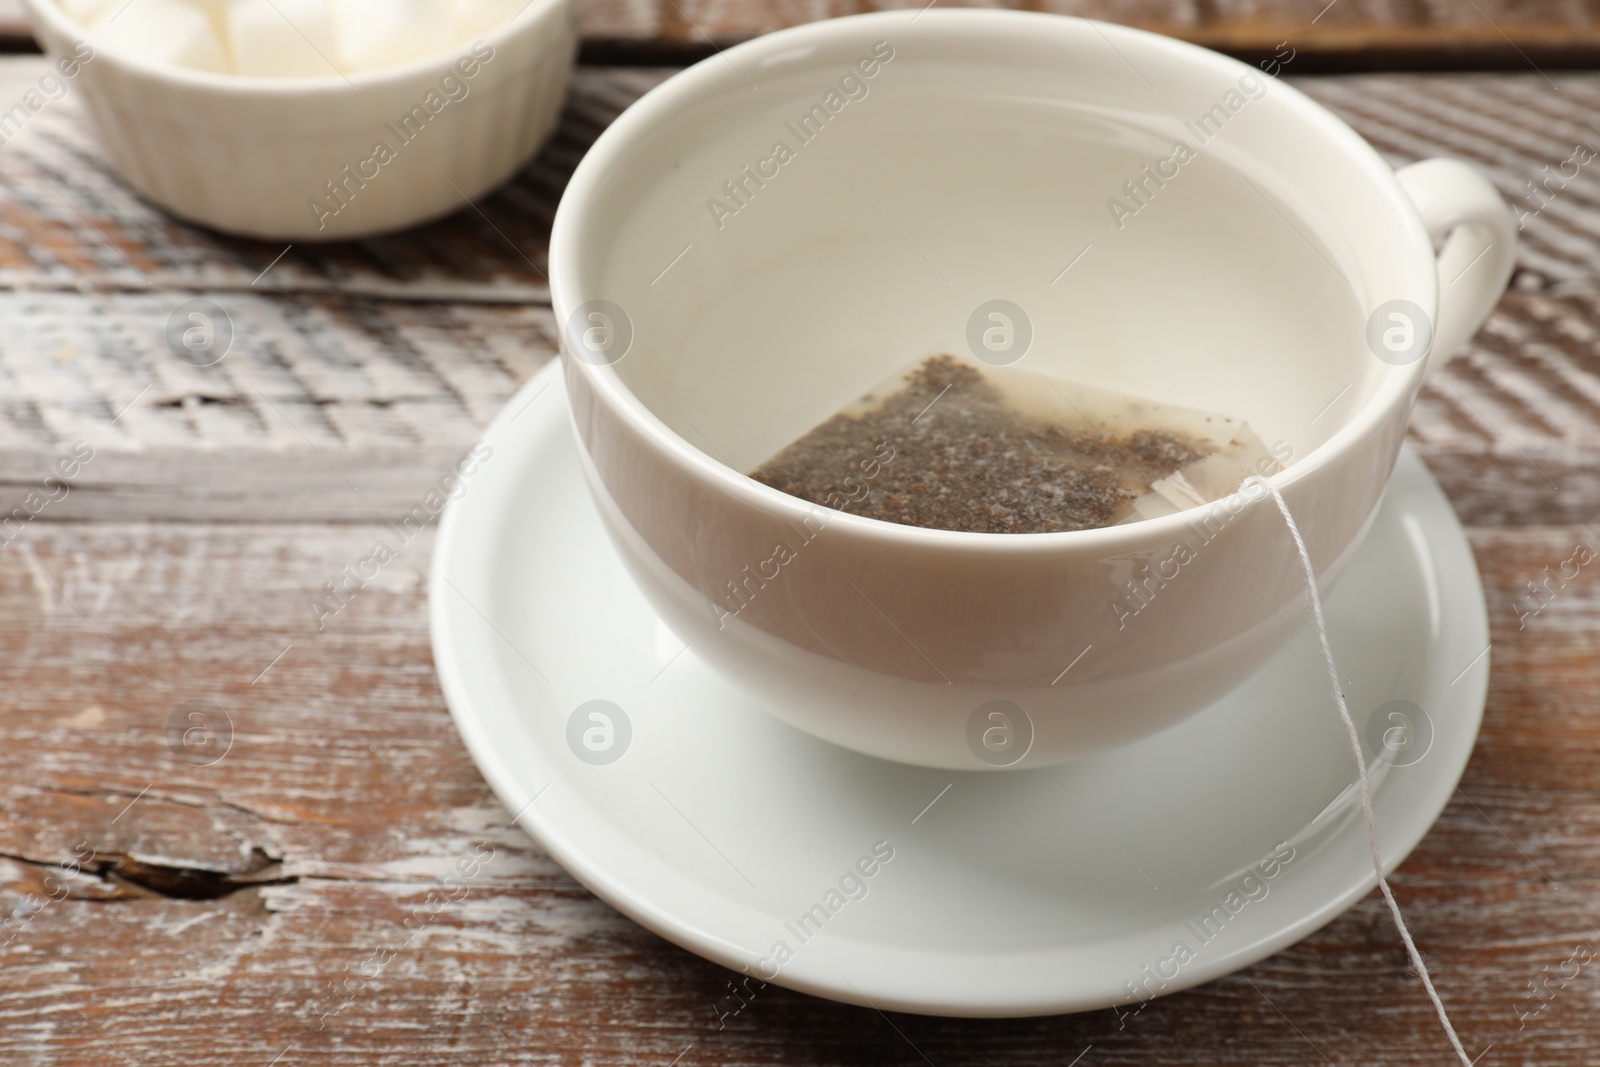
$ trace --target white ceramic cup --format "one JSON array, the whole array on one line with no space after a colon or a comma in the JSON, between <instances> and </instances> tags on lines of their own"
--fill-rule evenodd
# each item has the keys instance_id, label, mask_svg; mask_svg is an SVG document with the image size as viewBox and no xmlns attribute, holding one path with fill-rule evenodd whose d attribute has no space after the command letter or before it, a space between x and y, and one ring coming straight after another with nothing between
<instances>
[{"instance_id":1,"label":"white ceramic cup","mask_svg":"<svg viewBox=\"0 0 1600 1067\"><path fill-rule=\"evenodd\" d=\"M1058 764L1146 736L1198 710L1254 672L1287 637L1306 585L1283 521L1262 486L1192 512L1099 530L1010 536L910 528L814 506L757 483L745 473L892 372L939 351L967 354L972 327L998 323L1032 335L1020 368L1243 418L1290 463L1272 478L1297 517L1324 585L1353 554L1379 505L1421 383L1480 326L1507 283L1516 228L1489 182L1463 163L1435 159L1396 172L1335 116L1259 69L1155 34L1068 18L1011 12L939 9L848 17L773 33L708 59L649 92L603 134L572 177L553 228L552 285L570 400L587 478L616 544L647 595L692 650L794 726L868 755L954 769ZM887 453L875 449L841 471L841 494L856 494ZM1019 310L1027 325L991 317L996 298Z\"/></svg>"},{"instance_id":2,"label":"white ceramic cup","mask_svg":"<svg viewBox=\"0 0 1600 1067\"><path fill-rule=\"evenodd\" d=\"M101 45L52 0L25 0L34 31L51 57L77 60L66 86L80 94L112 165L138 193L180 218L232 234L272 240L316 241L353 239L400 229L456 211L502 182L535 153L558 121L577 46L572 0L532 0L515 18L478 39L389 68L305 78L246 77L160 65Z\"/></svg>"}]
</instances>

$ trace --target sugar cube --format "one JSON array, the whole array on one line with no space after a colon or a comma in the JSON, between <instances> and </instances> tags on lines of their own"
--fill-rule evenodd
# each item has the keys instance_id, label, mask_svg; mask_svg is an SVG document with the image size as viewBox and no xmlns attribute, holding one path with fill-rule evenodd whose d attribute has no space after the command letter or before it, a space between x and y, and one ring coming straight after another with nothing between
<instances>
[{"instance_id":1,"label":"sugar cube","mask_svg":"<svg viewBox=\"0 0 1600 1067\"><path fill-rule=\"evenodd\" d=\"M176 0L134 0L126 4L115 4L102 10L89 25L91 33L108 47L154 62L208 71L229 72L231 67L226 50L209 14L200 7Z\"/></svg>"},{"instance_id":2,"label":"sugar cube","mask_svg":"<svg viewBox=\"0 0 1600 1067\"><path fill-rule=\"evenodd\" d=\"M454 32L457 41L470 42L511 21L529 6L530 0L454 0Z\"/></svg>"},{"instance_id":3,"label":"sugar cube","mask_svg":"<svg viewBox=\"0 0 1600 1067\"><path fill-rule=\"evenodd\" d=\"M339 50L339 61L349 70L365 70L403 63L449 46L452 40L452 15L448 0L331 0L333 27Z\"/></svg>"},{"instance_id":4,"label":"sugar cube","mask_svg":"<svg viewBox=\"0 0 1600 1067\"><path fill-rule=\"evenodd\" d=\"M339 54L328 0L231 0L226 13L228 39L236 72L242 75L270 77L315 77L341 73L337 58Z\"/></svg>"},{"instance_id":5,"label":"sugar cube","mask_svg":"<svg viewBox=\"0 0 1600 1067\"><path fill-rule=\"evenodd\" d=\"M60 0L60 5L70 16L81 24L87 25L98 15L111 4L114 0Z\"/></svg>"}]
</instances>

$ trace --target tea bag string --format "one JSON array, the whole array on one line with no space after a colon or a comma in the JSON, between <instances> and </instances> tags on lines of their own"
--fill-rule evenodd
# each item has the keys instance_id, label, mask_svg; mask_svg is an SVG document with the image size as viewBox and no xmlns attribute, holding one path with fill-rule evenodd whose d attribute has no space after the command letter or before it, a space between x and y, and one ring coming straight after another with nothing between
<instances>
[{"instance_id":1,"label":"tea bag string","mask_svg":"<svg viewBox=\"0 0 1600 1067\"><path fill-rule=\"evenodd\" d=\"M1461 1063L1469 1067L1473 1064L1459 1038L1402 916L1400 909L1383 872L1367 768L1358 732L1340 687L1338 673L1331 647L1314 570L1304 538L1281 492L1266 479L1257 477L1248 480L1259 482L1273 497L1294 541L1306 579L1322 654L1334 696L1358 770L1361 801L1368 845L1378 884L1407 952Z\"/></svg>"}]
</instances>

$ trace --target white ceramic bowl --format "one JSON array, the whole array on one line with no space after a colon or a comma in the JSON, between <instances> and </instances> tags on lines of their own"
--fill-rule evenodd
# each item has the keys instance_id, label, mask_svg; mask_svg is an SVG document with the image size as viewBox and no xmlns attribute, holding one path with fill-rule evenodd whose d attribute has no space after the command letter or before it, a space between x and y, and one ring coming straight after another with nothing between
<instances>
[{"instance_id":1,"label":"white ceramic bowl","mask_svg":"<svg viewBox=\"0 0 1600 1067\"><path fill-rule=\"evenodd\" d=\"M1152 34L1068 18L1014 12L935 9L851 17L763 36L695 66L647 94L604 133L573 175L554 224L550 270L569 395L589 483L621 552L648 595L694 650L795 726L871 755L954 769L1050 765L1144 737L1196 711L1247 678L1288 635L1306 584L1280 514L1259 486L1205 509L1094 531L1012 535L917 529L816 507L755 482L744 473L912 359L967 349L971 316L998 297L1030 314L1034 339L1021 368L1242 418L1294 458L1273 480L1297 515L1324 581L1350 558L1379 506L1422 380L1476 330L1503 290L1515 252L1515 223L1489 182L1460 162L1434 159L1396 174L1350 127L1294 89L1224 56ZM1374 348L1396 300L1409 302L1418 343L1432 323L1434 353ZM1186 138L1197 152L1185 162L1173 146Z\"/></svg>"},{"instance_id":2,"label":"white ceramic bowl","mask_svg":"<svg viewBox=\"0 0 1600 1067\"><path fill-rule=\"evenodd\" d=\"M533 0L520 16L479 40L391 68L307 79L244 77L158 65L99 46L71 83L83 99L113 167L142 195L180 218L232 234L275 240L342 240L395 230L454 211L504 180L537 151L558 120L578 42L571 0ZM72 55L77 42L95 38L50 0L25 0L36 36L51 56ZM389 147L389 156L375 150L380 141Z\"/></svg>"}]
</instances>

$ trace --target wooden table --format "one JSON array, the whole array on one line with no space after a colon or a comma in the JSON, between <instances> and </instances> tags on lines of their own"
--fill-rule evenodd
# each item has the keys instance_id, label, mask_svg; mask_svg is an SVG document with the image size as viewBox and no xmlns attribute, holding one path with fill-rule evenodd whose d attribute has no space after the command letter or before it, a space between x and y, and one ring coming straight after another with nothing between
<instances>
[{"instance_id":1,"label":"wooden table","mask_svg":"<svg viewBox=\"0 0 1600 1067\"><path fill-rule=\"evenodd\" d=\"M1449 1051L1376 895L1298 945L1241 973L1154 1003L1121 1030L1113 1013L984 1023L875 1013L773 989L719 1028L730 973L657 939L586 893L508 821L457 739L433 674L424 609L429 530L320 629L309 601L419 500L518 385L552 357L555 337L542 270L552 210L573 164L615 113L670 70L588 65L580 70L556 139L512 184L474 209L405 235L351 245L289 248L222 238L177 224L138 201L110 174L73 98L51 106L0 153L0 509L9 512L81 441L94 450L70 484L0 548L0 1064L938 1064L1448 1064ZM1600 550L1600 284L1600 180L1588 169L1528 223L1514 285L1482 334L1421 398L1412 436L1468 525L1487 588L1494 644L1488 715L1459 794L1393 882L1466 1044L1482 1065L1600 1063L1600 961L1600 926L1600 567L1585 567L1524 623L1517 615L1530 586L1584 545ZM1580 142L1600 148L1600 76L1529 69L1515 74L1300 77L1295 83L1348 119L1395 163L1445 153L1477 162L1509 197ZM173 360L162 334L173 307L198 296L224 306L238 331L232 354L213 368ZM445 877L487 845L496 857L419 932L404 932L403 918L441 899ZM36 56L0 59L0 99L14 99L43 69Z\"/></svg>"},{"instance_id":2,"label":"wooden table","mask_svg":"<svg viewBox=\"0 0 1600 1067\"><path fill-rule=\"evenodd\" d=\"M1239 56L1266 58L1285 40L1294 42L1302 69L1527 69L1600 65L1600 0L988 0L976 5L1046 11L1124 23L1172 35ZM868 11L923 8L929 0L583 0L581 23L586 61L683 63L739 41L795 23ZM0 49L32 47L21 0L0 0Z\"/></svg>"}]
</instances>

